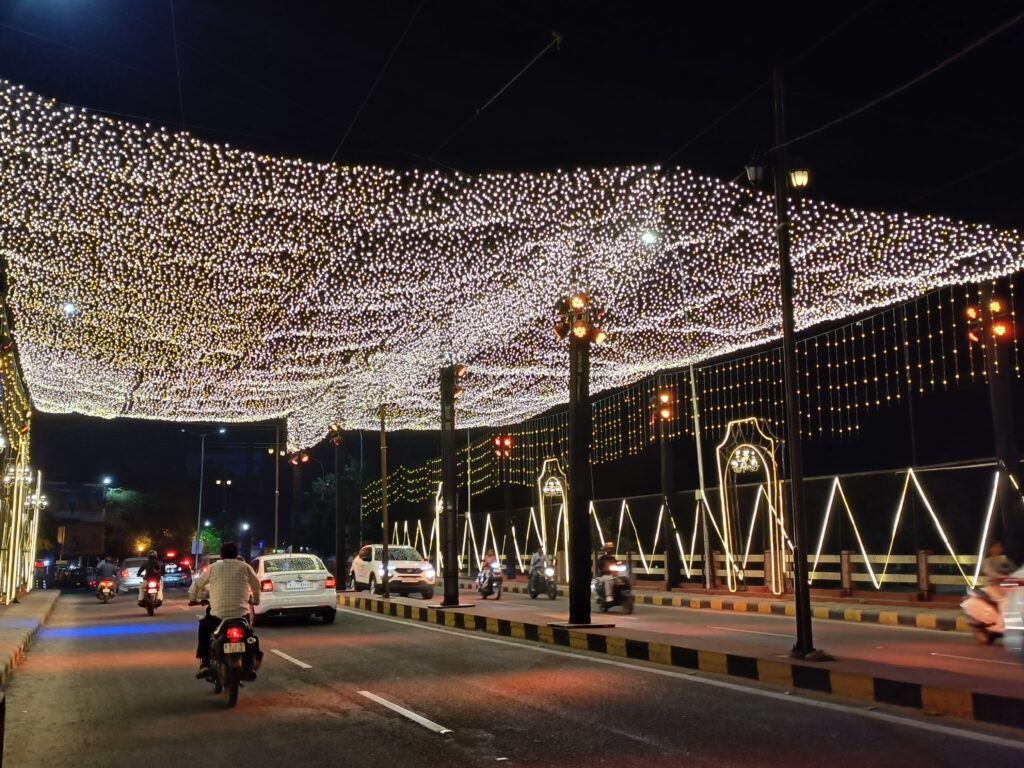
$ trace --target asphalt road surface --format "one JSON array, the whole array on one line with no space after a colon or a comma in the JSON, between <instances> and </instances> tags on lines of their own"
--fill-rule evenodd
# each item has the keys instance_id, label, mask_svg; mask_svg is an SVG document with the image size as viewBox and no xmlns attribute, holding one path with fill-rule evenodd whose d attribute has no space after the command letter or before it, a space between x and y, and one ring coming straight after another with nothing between
<instances>
[{"instance_id":1,"label":"asphalt road surface","mask_svg":"<svg viewBox=\"0 0 1024 768\"><path fill-rule=\"evenodd\" d=\"M865 623L816 620L813 624L815 645L850 665L847 670L868 674L879 673L881 667L889 666L912 670L930 685L959 687L968 679L972 690L1000 695L1019 696L1024 689L1024 666L1000 644L980 645L971 634ZM787 656L795 638L795 618L751 613L641 605L637 604L634 614L627 616L616 610L604 615L595 608L591 616L594 621L613 621L618 628L629 629L633 636L662 641L689 642L693 645L726 652L762 656ZM545 595L533 600L527 595L505 592L498 604L492 599L483 600L474 592L463 590L463 600L479 609L501 610L506 618L540 621L565 621L568 615L568 600L560 597L551 602Z\"/></svg>"},{"instance_id":2,"label":"asphalt road surface","mask_svg":"<svg viewBox=\"0 0 1024 768\"><path fill-rule=\"evenodd\" d=\"M334 625L290 619L258 629L266 656L259 679L241 690L237 708L228 710L209 684L193 679L196 608L186 607L183 594L169 591L166 605L151 619L128 598L104 606L89 594L65 595L7 686L5 766L12 768L227 765L255 768L487 766L505 763L526 766L857 766L932 766L1015 765L1024 760L1024 739L1004 730L962 726L944 719L910 718L879 708L859 707L728 682L724 679L450 630L353 611L341 611Z\"/></svg>"}]
</instances>

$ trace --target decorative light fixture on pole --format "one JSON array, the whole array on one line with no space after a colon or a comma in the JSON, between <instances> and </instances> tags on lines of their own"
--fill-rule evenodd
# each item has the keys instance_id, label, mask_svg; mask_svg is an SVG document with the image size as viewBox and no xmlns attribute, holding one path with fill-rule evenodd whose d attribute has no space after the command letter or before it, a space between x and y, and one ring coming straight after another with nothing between
<instances>
[{"instance_id":1,"label":"decorative light fixture on pole","mask_svg":"<svg viewBox=\"0 0 1024 768\"><path fill-rule=\"evenodd\" d=\"M458 581L458 541L456 510L456 493L455 402L463 393L458 381L466 375L467 370L464 365L450 363L440 369L441 420L442 500L442 511L444 530L442 559L444 596L441 605L445 607L455 607L460 604Z\"/></svg>"},{"instance_id":2,"label":"decorative light fixture on pole","mask_svg":"<svg viewBox=\"0 0 1024 768\"><path fill-rule=\"evenodd\" d=\"M791 653L794 657L810 660L824 660L828 655L814 649L808 575L806 523L803 500L803 463L800 428L795 343L795 327L793 303L794 282L790 251L790 225L788 209L789 186L800 192L809 184L809 171L802 169L790 171L787 165L785 128L783 104L783 78L781 68L773 71L775 144L772 150L774 163L773 176L780 269L780 294L782 314L782 350L785 397L785 428L790 477L790 505L793 530L792 549L797 638ZM755 185L763 179L764 168L755 160L746 169L748 180Z\"/></svg>"},{"instance_id":3,"label":"decorative light fixture on pole","mask_svg":"<svg viewBox=\"0 0 1024 768\"><path fill-rule=\"evenodd\" d=\"M998 474L997 499L1003 542L1007 556L1016 563L1024 559L1024 534L1021 530L1021 510L1022 502L1019 484L1020 457L1014 429L1015 419L1015 373L1010 352L1015 327L1009 304L995 292L994 287L987 292L986 301L981 305L968 305L965 310L970 344L981 346L984 358L986 379L988 384Z\"/></svg>"},{"instance_id":4,"label":"decorative light fixture on pole","mask_svg":"<svg viewBox=\"0 0 1024 768\"><path fill-rule=\"evenodd\" d=\"M608 337L601 325L603 313L594 306L586 294L577 293L559 301L555 309L554 334L560 340L568 337L570 357L568 447L569 460L567 525L569 589L569 625L590 625L591 541L589 515L589 498L585 490L589 479L590 447L592 420L589 390L590 364L590 349L592 344L602 345Z\"/></svg>"},{"instance_id":5,"label":"decorative light fixture on pole","mask_svg":"<svg viewBox=\"0 0 1024 768\"><path fill-rule=\"evenodd\" d=\"M382 554L381 558L382 568L382 587L384 600L390 598L389 548L387 476L386 404L382 402L379 406L380 432L380 455L381 489L382 529Z\"/></svg>"},{"instance_id":6,"label":"decorative light fixture on pole","mask_svg":"<svg viewBox=\"0 0 1024 768\"><path fill-rule=\"evenodd\" d=\"M673 468L673 447L668 434L672 419L677 415L678 397L675 391L661 380L653 404L654 412L653 416L658 426L662 496L661 531L665 549L665 589L670 590L679 586L681 582L680 570L681 564L675 529L672 504L675 492Z\"/></svg>"}]
</instances>

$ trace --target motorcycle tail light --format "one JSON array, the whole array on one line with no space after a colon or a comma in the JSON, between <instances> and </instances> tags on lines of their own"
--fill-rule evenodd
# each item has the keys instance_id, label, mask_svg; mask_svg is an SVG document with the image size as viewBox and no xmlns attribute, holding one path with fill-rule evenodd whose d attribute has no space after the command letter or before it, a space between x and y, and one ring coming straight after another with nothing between
<instances>
[{"instance_id":1,"label":"motorcycle tail light","mask_svg":"<svg viewBox=\"0 0 1024 768\"><path fill-rule=\"evenodd\" d=\"M244 638L244 632L240 627L232 626L226 630L226 636L229 642L241 642Z\"/></svg>"},{"instance_id":2,"label":"motorcycle tail light","mask_svg":"<svg viewBox=\"0 0 1024 768\"><path fill-rule=\"evenodd\" d=\"M151 580L147 582L147 587L151 589L156 589L158 586L158 582L155 580Z\"/></svg>"},{"instance_id":3,"label":"motorcycle tail light","mask_svg":"<svg viewBox=\"0 0 1024 768\"><path fill-rule=\"evenodd\" d=\"M260 581L261 592L271 592L275 589L272 581L268 579Z\"/></svg>"},{"instance_id":4,"label":"motorcycle tail light","mask_svg":"<svg viewBox=\"0 0 1024 768\"><path fill-rule=\"evenodd\" d=\"M336 587L336 579L333 577L329 577L325 579L324 588L328 588L328 589Z\"/></svg>"}]
</instances>

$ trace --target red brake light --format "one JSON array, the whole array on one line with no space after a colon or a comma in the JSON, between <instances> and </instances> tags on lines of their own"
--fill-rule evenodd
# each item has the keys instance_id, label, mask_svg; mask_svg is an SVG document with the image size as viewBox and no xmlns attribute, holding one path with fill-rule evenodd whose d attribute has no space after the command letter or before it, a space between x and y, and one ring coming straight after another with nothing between
<instances>
[{"instance_id":1,"label":"red brake light","mask_svg":"<svg viewBox=\"0 0 1024 768\"><path fill-rule=\"evenodd\" d=\"M191 560L188 558L182 558L180 561L180 565L183 566L190 567L191 565Z\"/></svg>"},{"instance_id":2,"label":"red brake light","mask_svg":"<svg viewBox=\"0 0 1024 768\"><path fill-rule=\"evenodd\" d=\"M150 588L157 588L158 586L158 581L154 580L149 580L147 583L147 587Z\"/></svg>"},{"instance_id":3,"label":"red brake light","mask_svg":"<svg viewBox=\"0 0 1024 768\"><path fill-rule=\"evenodd\" d=\"M166 556L169 560L174 558L175 556L176 558L176 552L174 551L168 551Z\"/></svg>"},{"instance_id":4,"label":"red brake light","mask_svg":"<svg viewBox=\"0 0 1024 768\"><path fill-rule=\"evenodd\" d=\"M129 577L129 573L128 569L122 569L121 573L121 577L123 578L127 578Z\"/></svg>"},{"instance_id":5,"label":"red brake light","mask_svg":"<svg viewBox=\"0 0 1024 768\"><path fill-rule=\"evenodd\" d=\"M260 586L261 588L261 592L272 592L274 588L273 581L266 579L261 581Z\"/></svg>"},{"instance_id":6,"label":"red brake light","mask_svg":"<svg viewBox=\"0 0 1024 768\"><path fill-rule=\"evenodd\" d=\"M335 577L326 577L324 584L324 588L336 588L336 581Z\"/></svg>"},{"instance_id":7,"label":"red brake light","mask_svg":"<svg viewBox=\"0 0 1024 768\"><path fill-rule=\"evenodd\" d=\"M227 639L231 642L241 642L244 638L244 632L240 627L232 626L226 630Z\"/></svg>"}]
</instances>

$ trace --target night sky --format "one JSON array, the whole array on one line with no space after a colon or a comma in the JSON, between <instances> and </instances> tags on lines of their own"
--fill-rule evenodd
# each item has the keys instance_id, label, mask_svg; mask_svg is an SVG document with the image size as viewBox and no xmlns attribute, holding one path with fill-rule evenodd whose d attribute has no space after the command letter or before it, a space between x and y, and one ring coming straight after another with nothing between
<instances>
[{"instance_id":1,"label":"night sky","mask_svg":"<svg viewBox=\"0 0 1024 768\"><path fill-rule=\"evenodd\" d=\"M780 62L786 69L788 135L800 137L949 62L914 86L789 148L791 159L812 169L812 196L845 206L948 215L957 219L1020 227L1024 189L1016 174L1024 169L1023 20L957 58L958 54L1022 12L1015 2L686 3L678 2L512 2L376 0L372 3L173 0L3 0L0 4L0 76L49 97L116 116L186 129L204 140L318 161L474 172L643 163L680 165L717 178L735 179L752 153L772 146L771 68ZM89 482L111 473L119 484L176 494L193 508L199 440L180 433L181 426L40 415L34 425L34 460L52 479ZM238 428L207 443L214 456L208 470L243 475L251 442L262 495L274 474L265 449L273 440L273 427ZM398 435L391 441L393 465L437 454L436 435ZM975 399L963 419L969 442L986 443L988 426L971 433L970 424L988 415ZM376 472L376 436L366 435L364 454L368 473ZM358 438L345 446L357 462ZM331 453L323 447L313 455L328 462ZM871 430L885 443L885 424Z\"/></svg>"}]
</instances>

